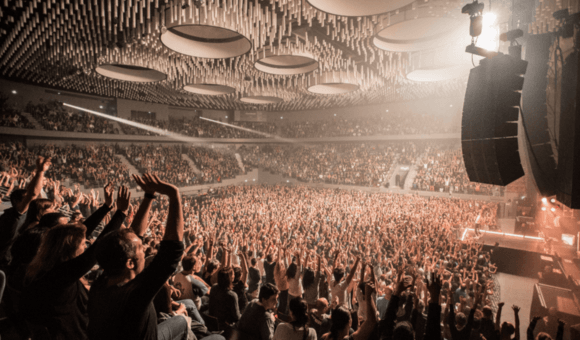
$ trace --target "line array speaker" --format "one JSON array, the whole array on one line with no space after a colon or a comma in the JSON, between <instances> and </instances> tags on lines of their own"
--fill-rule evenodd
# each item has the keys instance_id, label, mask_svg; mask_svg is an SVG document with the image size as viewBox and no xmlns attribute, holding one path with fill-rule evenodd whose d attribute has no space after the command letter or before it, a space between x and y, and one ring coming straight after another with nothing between
<instances>
[{"instance_id":1,"label":"line array speaker","mask_svg":"<svg viewBox=\"0 0 580 340\"><path fill-rule=\"evenodd\" d=\"M524 175L518 150L517 134L520 98L527 66L527 62L519 60L507 55L499 55L489 59L483 59L478 66L471 70L468 82L464 104L462 120L462 131L461 135L463 154L466 170L470 181L475 182L504 186L516 180Z\"/></svg>"}]
</instances>

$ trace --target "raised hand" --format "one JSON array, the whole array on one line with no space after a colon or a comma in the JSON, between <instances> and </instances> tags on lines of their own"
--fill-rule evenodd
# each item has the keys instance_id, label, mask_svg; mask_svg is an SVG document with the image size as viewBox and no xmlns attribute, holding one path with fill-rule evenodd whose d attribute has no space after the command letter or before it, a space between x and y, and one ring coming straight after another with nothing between
<instances>
[{"instance_id":1,"label":"raised hand","mask_svg":"<svg viewBox=\"0 0 580 340\"><path fill-rule=\"evenodd\" d=\"M368 302L368 300L370 300L373 293L377 291L376 290L374 283L375 282L369 281L365 283L365 296Z\"/></svg>"},{"instance_id":2,"label":"raised hand","mask_svg":"<svg viewBox=\"0 0 580 340\"><path fill-rule=\"evenodd\" d=\"M150 175L146 173L141 177L137 175L133 174L132 176L135 181L143 191L147 194L153 194L156 192L154 187L154 183L155 181Z\"/></svg>"},{"instance_id":3,"label":"raised hand","mask_svg":"<svg viewBox=\"0 0 580 340\"><path fill-rule=\"evenodd\" d=\"M104 193L105 203L108 207L112 207L113 203L113 197L115 189L111 181L104 187Z\"/></svg>"},{"instance_id":4,"label":"raised hand","mask_svg":"<svg viewBox=\"0 0 580 340\"><path fill-rule=\"evenodd\" d=\"M40 172L47 172L50 167L52 163L51 162L51 158L49 157L45 158L41 156L39 156L36 161L36 165L37 173Z\"/></svg>"},{"instance_id":5,"label":"raised hand","mask_svg":"<svg viewBox=\"0 0 580 340\"><path fill-rule=\"evenodd\" d=\"M513 305L512 308L515 314L518 314L520 310L520 307L516 305Z\"/></svg>"},{"instance_id":6,"label":"raised hand","mask_svg":"<svg viewBox=\"0 0 580 340\"><path fill-rule=\"evenodd\" d=\"M130 200L131 194L129 190L126 186L121 186L118 193L117 200L117 206L118 210L123 212L126 213L130 204Z\"/></svg>"},{"instance_id":7,"label":"raised hand","mask_svg":"<svg viewBox=\"0 0 580 340\"><path fill-rule=\"evenodd\" d=\"M427 282L427 288L430 294L430 297L431 303L439 303L440 292L442 287L442 282L440 277L434 273L432 273L432 276L431 283Z\"/></svg>"},{"instance_id":8,"label":"raised hand","mask_svg":"<svg viewBox=\"0 0 580 340\"><path fill-rule=\"evenodd\" d=\"M150 177L151 181L149 186L148 184L148 188L152 189L155 192L159 192L160 194L167 195L172 195L177 193L180 191L175 186L169 183L163 181L156 175L151 175Z\"/></svg>"},{"instance_id":9,"label":"raised hand","mask_svg":"<svg viewBox=\"0 0 580 340\"><path fill-rule=\"evenodd\" d=\"M558 326L559 328L563 328L564 327L566 323L561 319L558 319Z\"/></svg>"}]
</instances>

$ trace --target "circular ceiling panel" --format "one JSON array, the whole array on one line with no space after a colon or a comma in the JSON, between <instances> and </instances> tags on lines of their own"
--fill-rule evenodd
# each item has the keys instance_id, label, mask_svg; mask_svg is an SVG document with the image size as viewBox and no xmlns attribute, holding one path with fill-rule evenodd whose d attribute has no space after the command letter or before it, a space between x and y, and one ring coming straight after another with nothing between
<instances>
[{"instance_id":1,"label":"circular ceiling panel","mask_svg":"<svg viewBox=\"0 0 580 340\"><path fill-rule=\"evenodd\" d=\"M328 95L342 94L358 90L359 86L355 84L343 83L325 83L323 84L315 85L308 87L308 91L312 93Z\"/></svg>"},{"instance_id":2,"label":"circular ceiling panel","mask_svg":"<svg viewBox=\"0 0 580 340\"><path fill-rule=\"evenodd\" d=\"M454 33L457 32L461 25L461 21L448 14L451 9L438 3L436 6L425 6L414 9L410 9L393 14L387 15L381 18L379 30L373 39L373 44L378 48L389 51L400 52L416 51L433 48L446 44L454 40Z\"/></svg>"},{"instance_id":3,"label":"circular ceiling panel","mask_svg":"<svg viewBox=\"0 0 580 340\"><path fill-rule=\"evenodd\" d=\"M231 58L239 56L248 52L252 46L250 41L244 36L230 29L215 26L188 24L175 25L163 30L161 36L161 41L165 46L174 51L186 55L195 57L216 59Z\"/></svg>"},{"instance_id":4,"label":"circular ceiling panel","mask_svg":"<svg viewBox=\"0 0 580 340\"><path fill-rule=\"evenodd\" d=\"M414 0L306 0L310 5L321 11L335 15L349 17L368 16L380 14L396 10L408 5L414 2Z\"/></svg>"},{"instance_id":5,"label":"circular ceiling panel","mask_svg":"<svg viewBox=\"0 0 580 340\"><path fill-rule=\"evenodd\" d=\"M122 64L104 64L96 67L95 71L103 76L119 80L131 82L145 83L162 81L166 79L167 75L159 71L150 68L132 65Z\"/></svg>"},{"instance_id":6,"label":"circular ceiling panel","mask_svg":"<svg viewBox=\"0 0 580 340\"><path fill-rule=\"evenodd\" d=\"M258 60L254 65L257 70L267 73L279 75L291 75L307 73L317 70L320 63L311 57L299 55L272 55Z\"/></svg>"},{"instance_id":7,"label":"circular ceiling panel","mask_svg":"<svg viewBox=\"0 0 580 340\"><path fill-rule=\"evenodd\" d=\"M247 96L242 98L239 100L245 103L259 105L270 104L274 104L279 103L284 101L282 98L273 96Z\"/></svg>"},{"instance_id":8,"label":"circular ceiling panel","mask_svg":"<svg viewBox=\"0 0 580 340\"><path fill-rule=\"evenodd\" d=\"M407 79L414 81L421 82L429 82L444 81L459 78L469 73L469 66L459 65L445 67L435 68L416 69L407 74Z\"/></svg>"},{"instance_id":9,"label":"circular ceiling panel","mask_svg":"<svg viewBox=\"0 0 580 340\"><path fill-rule=\"evenodd\" d=\"M407 79L419 82L427 82L444 81L463 77L467 77L472 66L471 59L473 57L474 62L481 60L481 57L471 55L464 52L465 45L459 39L455 45L447 45L440 48L409 53L406 75Z\"/></svg>"},{"instance_id":10,"label":"circular ceiling panel","mask_svg":"<svg viewBox=\"0 0 580 340\"><path fill-rule=\"evenodd\" d=\"M211 95L213 96L230 94L235 92L235 88L229 86L217 84L188 84L183 87L183 91L184 90L191 93L203 95Z\"/></svg>"}]
</instances>

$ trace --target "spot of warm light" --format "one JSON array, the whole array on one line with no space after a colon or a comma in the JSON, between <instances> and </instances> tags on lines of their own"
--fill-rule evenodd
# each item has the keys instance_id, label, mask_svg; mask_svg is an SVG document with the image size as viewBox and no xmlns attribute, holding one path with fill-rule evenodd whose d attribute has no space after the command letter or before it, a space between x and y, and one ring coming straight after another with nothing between
<instances>
[{"instance_id":1,"label":"spot of warm light","mask_svg":"<svg viewBox=\"0 0 580 340\"><path fill-rule=\"evenodd\" d=\"M547 204L547 198L543 197L545 198L542 198L541 202L542 200L542 203Z\"/></svg>"},{"instance_id":2,"label":"spot of warm light","mask_svg":"<svg viewBox=\"0 0 580 340\"><path fill-rule=\"evenodd\" d=\"M17 91L16 90L12 90L12 94L17 94Z\"/></svg>"},{"instance_id":3,"label":"spot of warm light","mask_svg":"<svg viewBox=\"0 0 580 340\"><path fill-rule=\"evenodd\" d=\"M225 116L226 120L228 117L229 116Z\"/></svg>"},{"instance_id":4,"label":"spot of warm light","mask_svg":"<svg viewBox=\"0 0 580 340\"><path fill-rule=\"evenodd\" d=\"M450 106L451 107L453 107L452 103Z\"/></svg>"},{"instance_id":5,"label":"spot of warm light","mask_svg":"<svg viewBox=\"0 0 580 340\"><path fill-rule=\"evenodd\" d=\"M334 114L334 116L337 116L337 114Z\"/></svg>"},{"instance_id":6,"label":"spot of warm light","mask_svg":"<svg viewBox=\"0 0 580 340\"><path fill-rule=\"evenodd\" d=\"M101 106L99 106L100 109L104 109L103 108L102 104Z\"/></svg>"},{"instance_id":7,"label":"spot of warm light","mask_svg":"<svg viewBox=\"0 0 580 340\"><path fill-rule=\"evenodd\" d=\"M387 112L389 112L388 108L386 111Z\"/></svg>"},{"instance_id":8,"label":"spot of warm light","mask_svg":"<svg viewBox=\"0 0 580 340\"><path fill-rule=\"evenodd\" d=\"M546 207L542 207L542 211L546 211Z\"/></svg>"},{"instance_id":9,"label":"spot of warm light","mask_svg":"<svg viewBox=\"0 0 580 340\"><path fill-rule=\"evenodd\" d=\"M556 210L553 206L551 209L552 212L555 212Z\"/></svg>"},{"instance_id":10,"label":"spot of warm light","mask_svg":"<svg viewBox=\"0 0 580 340\"><path fill-rule=\"evenodd\" d=\"M482 34L477 38L477 42L476 46L492 51L497 51L499 47L499 28L496 21L497 19L496 14L492 13L485 13L483 16L483 25Z\"/></svg>"},{"instance_id":11,"label":"spot of warm light","mask_svg":"<svg viewBox=\"0 0 580 340\"><path fill-rule=\"evenodd\" d=\"M555 203L556 201L553 197L551 200L551 203Z\"/></svg>"},{"instance_id":12,"label":"spot of warm light","mask_svg":"<svg viewBox=\"0 0 580 340\"><path fill-rule=\"evenodd\" d=\"M283 117L280 117L280 119L283 119Z\"/></svg>"}]
</instances>

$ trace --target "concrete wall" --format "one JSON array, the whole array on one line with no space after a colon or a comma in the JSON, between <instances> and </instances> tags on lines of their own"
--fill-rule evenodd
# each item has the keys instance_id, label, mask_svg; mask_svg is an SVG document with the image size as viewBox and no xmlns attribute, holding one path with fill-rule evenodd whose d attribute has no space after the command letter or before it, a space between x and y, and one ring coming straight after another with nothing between
<instances>
[{"instance_id":1,"label":"concrete wall","mask_svg":"<svg viewBox=\"0 0 580 340\"><path fill-rule=\"evenodd\" d=\"M104 113L115 114L116 109L115 98L110 98L93 96L58 90L24 84L0 79L0 92L9 95L8 103L24 111L26 105L30 102L36 104L55 100L73 105L82 107ZM16 90L16 94L12 93Z\"/></svg>"},{"instance_id":2,"label":"concrete wall","mask_svg":"<svg viewBox=\"0 0 580 340\"><path fill-rule=\"evenodd\" d=\"M311 121L318 120L327 120L335 117L340 118L360 118L371 115L379 114L388 117L393 114L403 112L410 112L419 113L424 112L448 114L450 109L459 113L463 107L463 93L461 96L445 98L432 99L404 102L397 102L393 103L376 105L320 110L288 111L286 112L273 112L268 115L268 121L273 122L278 124L290 121L290 122L307 120Z\"/></svg>"},{"instance_id":3,"label":"concrete wall","mask_svg":"<svg viewBox=\"0 0 580 340\"><path fill-rule=\"evenodd\" d=\"M157 120L167 120L169 116L169 106L167 105L142 102L123 99L117 99L117 107L118 117L128 119L131 117L131 111L155 112Z\"/></svg>"}]
</instances>

